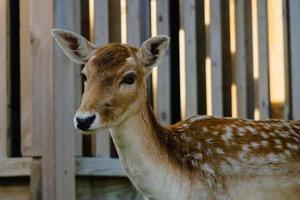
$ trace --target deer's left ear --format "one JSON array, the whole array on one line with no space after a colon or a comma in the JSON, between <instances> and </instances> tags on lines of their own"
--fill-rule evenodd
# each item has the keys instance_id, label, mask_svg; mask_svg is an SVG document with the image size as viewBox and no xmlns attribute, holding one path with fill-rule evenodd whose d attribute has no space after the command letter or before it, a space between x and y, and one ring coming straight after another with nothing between
<instances>
[{"instance_id":1,"label":"deer's left ear","mask_svg":"<svg viewBox=\"0 0 300 200\"><path fill-rule=\"evenodd\" d=\"M78 64L85 64L92 55L94 50L96 49L94 45L90 43L90 42L80 35L76 33L70 31L58 29L52 29L51 33L60 47L67 56L74 62Z\"/></svg>"},{"instance_id":2,"label":"deer's left ear","mask_svg":"<svg viewBox=\"0 0 300 200\"><path fill-rule=\"evenodd\" d=\"M145 41L141 46L140 50L142 61L145 65L145 67L147 67L151 68L155 65L156 65L158 61L162 58L168 46L170 40L168 36L163 35L159 35L151 38Z\"/></svg>"}]
</instances>

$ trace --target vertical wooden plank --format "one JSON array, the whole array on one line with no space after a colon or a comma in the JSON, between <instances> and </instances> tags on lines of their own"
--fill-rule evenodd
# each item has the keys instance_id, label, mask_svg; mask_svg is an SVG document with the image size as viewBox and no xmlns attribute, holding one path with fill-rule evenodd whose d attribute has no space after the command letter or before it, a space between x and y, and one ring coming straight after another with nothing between
<instances>
[{"instance_id":1,"label":"vertical wooden plank","mask_svg":"<svg viewBox=\"0 0 300 200\"><path fill-rule=\"evenodd\" d=\"M197 114L198 109L197 102L197 65L196 60L197 62L196 55L196 13L195 15L196 9L195 0L181 0L180 3L181 8L182 24L182 28L180 31L180 46L181 50L180 61L180 74L181 85L180 87L181 97L182 111L181 109L182 119L187 118Z\"/></svg>"},{"instance_id":2,"label":"vertical wooden plank","mask_svg":"<svg viewBox=\"0 0 300 200\"><path fill-rule=\"evenodd\" d=\"M40 100L41 96L46 98L50 102L52 96L46 89L49 85L49 78L47 76L52 68L52 66L47 68L41 69L40 65L46 66L42 64L45 58L49 60L49 51L46 47L50 41L47 37L52 26L52 21L50 26L46 18L39 19L39 8L45 5L35 5L30 1L26 0L24 1L20 1L20 18L21 22L20 31L20 53L21 87L21 136L22 140L21 145L22 156L41 156L42 146L42 137L45 127L43 123L46 123L49 116L46 116L47 112L43 112L42 110L47 108L49 102ZM73 76L77 79L72 87L76 88L77 95L73 98L74 104L74 108L76 108L80 100L80 86L79 88L80 81L78 76L80 69L73 67L76 72ZM81 155L81 136L77 134L75 135L77 142L77 155ZM72 126L72 118L70 118L68 122L70 127ZM40 26L45 28L45 30L41 31ZM44 75L42 70L45 70ZM36 123L41 121L42 123Z\"/></svg>"},{"instance_id":3,"label":"vertical wooden plank","mask_svg":"<svg viewBox=\"0 0 300 200\"><path fill-rule=\"evenodd\" d=\"M31 6L27 0L20 2L20 63L20 83L21 81L20 89L21 93L20 98L21 98L20 102L21 116L21 150L22 156L32 156L32 148L33 121L33 97L32 77L33 73L32 68L32 48L30 26L30 18ZM38 142L39 134L34 140Z\"/></svg>"},{"instance_id":4,"label":"vertical wooden plank","mask_svg":"<svg viewBox=\"0 0 300 200\"><path fill-rule=\"evenodd\" d=\"M268 15L267 0L257 0L256 3L257 15L258 45L258 66L259 70L258 85L258 101L259 115L259 119L265 119L269 118L270 107L269 106L269 61L268 38Z\"/></svg>"},{"instance_id":5,"label":"vertical wooden plank","mask_svg":"<svg viewBox=\"0 0 300 200\"><path fill-rule=\"evenodd\" d=\"M236 66L235 77L237 84L237 105L238 103L237 109L238 117L245 118L253 116L254 111L251 105L249 104L253 104L252 98L254 97L250 95L253 88L251 88L252 85L251 76L253 80L251 71L253 70L252 65L252 43L251 36L252 32L251 27L251 18L249 18L249 5L251 9L251 0L236 0Z\"/></svg>"},{"instance_id":6,"label":"vertical wooden plank","mask_svg":"<svg viewBox=\"0 0 300 200\"><path fill-rule=\"evenodd\" d=\"M171 82L170 78L171 74L170 67L170 54L168 49L164 57L157 67L157 84L156 111L158 119L162 124L170 124L171 122L171 90L170 92L171 86ZM156 13L157 35L170 35L170 21L169 16L170 0L157 0L156 3Z\"/></svg>"},{"instance_id":7,"label":"vertical wooden plank","mask_svg":"<svg viewBox=\"0 0 300 200\"><path fill-rule=\"evenodd\" d=\"M289 90L288 85L289 80L287 52L287 38L286 5L286 0L280 0L276 1L268 0L268 13L269 45L269 53L270 75L270 90L271 112L272 118L289 118Z\"/></svg>"},{"instance_id":8,"label":"vertical wooden plank","mask_svg":"<svg viewBox=\"0 0 300 200\"><path fill-rule=\"evenodd\" d=\"M210 36L209 45L210 53L209 51L211 62L211 77L212 97L212 114L218 116L223 116L223 105L222 74L222 35L221 12L221 0L210 0L210 27L209 32Z\"/></svg>"},{"instance_id":9,"label":"vertical wooden plank","mask_svg":"<svg viewBox=\"0 0 300 200\"><path fill-rule=\"evenodd\" d=\"M246 46L245 25L245 15L244 10L245 4L245 0L236 0L236 63L235 74L237 86L237 111L238 117L245 118L247 117L247 83L246 81L247 72L246 56L247 58L246 51Z\"/></svg>"},{"instance_id":10,"label":"vertical wooden plank","mask_svg":"<svg viewBox=\"0 0 300 200\"><path fill-rule=\"evenodd\" d=\"M93 24L94 28L93 32L94 37L93 41L96 45L97 46L101 46L105 45L109 43L109 15L108 0L100 0L102 1L95 0L94 3L94 17ZM99 130L96 135L93 135L92 140L92 152L94 156L109 157L110 157L110 137L109 132L106 128L105 130Z\"/></svg>"},{"instance_id":11,"label":"vertical wooden plank","mask_svg":"<svg viewBox=\"0 0 300 200\"><path fill-rule=\"evenodd\" d=\"M126 1L127 21L127 43L139 47L143 41L144 41L150 37L150 23L149 16L150 18L149 7L149 1L147 0L128 0Z\"/></svg>"},{"instance_id":12,"label":"vertical wooden plank","mask_svg":"<svg viewBox=\"0 0 300 200\"><path fill-rule=\"evenodd\" d=\"M21 104L21 111L22 151L23 155L29 156L32 155L43 155L43 161L49 161L44 163L43 162L44 182L50 182L56 179L54 174L48 175L47 172L51 171L55 165L49 155L53 155L53 133L54 129L53 124L53 80L52 43L50 32L53 23L52 16L53 8L52 0L42 1L25 0L20 2L21 32ZM43 199L50 199L55 194L52 186L45 184L48 187L44 189L46 191ZM47 195L49 190L50 196Z\"/></svg>"},{"instance_id":13,"label":"vertical wooden plank","mask_svg":"<svg viewBox=\"0 0 300 200\"><path fill-rule=\"evenodd\" d=\"M42 198L42 173L41 160L39 156L39 158L35 157L34 159L33 157L31 164L30 181L30 200L41 200Z\"/></svg>"},{"instance_id":14,"label":"vertical wooden plank","mask_svg":"<svg viewBox=\"0 0 300 200\"><path fill-rule=\"evenodd\" d=\"M9 110L8 108L9 104L8 100L9 92L9 78L8 80L9 74L9 31L8 27L9 23L9 15L8 17L9 9L9 1L5 0L0 0L0 28L1 26L0 33L0 89L1 94L0 99L0 158L6 158L8 155L8 138L9 114Z\"/></svg>"},{"instance_id":15,"label":"vertical wooden plank","mask_svg":"<svg viewBox=\"0 0 300 200\"><path fill-rule=\"evenodd\" d=\"M54 134L52 137L53 144L51 144L54 152L53 157L50 157L55 164L53 168L45 179L50 178L49 176L55 176L55 181L50 183L53 188L54 186L54 195L49 193L52 191L45 191L46 187L43 188L43 194L47 192L49 197L51 195L53 199L61 200L66 199L75 199L75 162L74 158L75 154L75 134L77 134L73 127L72 120L78 106L78 102L80 83L77 79L79 73L80 67L67 58L63 53L59 47L56 44L53 49L53 65L54 69L53 74L53 84L54 88L53 93L54 103L53 101L54 109ZM80 2L71 0L54 0L53 21L53 26L59 28L65 29L77 32L80 30ZM44 160L43 164L47 164L48 160Z\"/></svg>"},{"instance_id":16,"label":"vertical wooden plank","mask_svg":"<svg viewBox=\"0 0 300 200\"><path fill-rule=\"evenodd\" d=\"M139 47L143 41L142 42L141 27L141 22L143 17L140 12L140 9L142 1L138 0L128 0L126 1L127 21L127 43L135 46Z\"/></svg>"},{"instance_id":17,"label":"vertical wooden plank","mask_svg":"<svg viewBox=\"0 0 300 200\"><path fill-rule=\"evenodd\" d=\"M299 24L300 18L300 1L296 0L290 0L289 3L289 9L290 31L290 37L291 69L291 87L292 117L294 119L300 119L300 92L299 94L300 88L300 77L299 79L300 69L299 65L300 61L300 28Z\"/></svg>"},{"instance_id":18,"label":"vertical wooden plank","mask_svg":"<svg viewBox=\"0 0 300 200\"><path fill-rule=\"evenodd\" d=\"M105 45L109 43L109 19L108 0L103 0L99 1L95 0L94 3L94 44L95 42L96 46L100 46Z\"/></svg>"}]
</instances>

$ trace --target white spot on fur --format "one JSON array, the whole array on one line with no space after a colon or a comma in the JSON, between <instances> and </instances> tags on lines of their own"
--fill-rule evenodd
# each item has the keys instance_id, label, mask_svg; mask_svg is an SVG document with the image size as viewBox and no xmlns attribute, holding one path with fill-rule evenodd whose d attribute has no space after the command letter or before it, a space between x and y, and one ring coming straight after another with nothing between
<instances>
[{"instance_id":1,"label":"white spot on fur","mask_svg":"<svg viewBox=\"0 0 300 200\"><path fill-rule=\"evenodd\" d=\"M272 162L278 162L279 160L279 159L278 155L277 155L273 153L269 153L268 155L268 159Z\"/></svg>"},{"instance_id":2,"label":"white spot on fur","mask_svg":"<svg viewBox=\"0 0 300 200\"><path fill-rule=\"evenodd\" d=\"M218 135L220 133L217 131L213 131L213 135Z\"/></svg>"},{"instance_id":3,"label":"white spot on fur","mask_svg":"<svg viewBox=\"0 0 300 200\"><path fill-rule=\"evenodd\" d=\"M208 132L208 129L206 127L204 127L202 128L203 132L206 132L204 133Z\"/></svg>"},{"instance_id":4,"label":"white spot on fur","mask_svg":"<svg viewBox=\"0 0 300 200\"><path fill-rule=\"evenodd\" d=\"M271 136L274 137L276 136L276 134L272 132L268 134Z\"/></svg>"},{"instance_id":5,"label":"white spot on fur","mask_svg":"<svg viewBox=\"0 0 300 200\"><path fill-rule=\"evenodd\" d=\"M246 152L250 151L249 150L249 145L248 144L244 144L242 147L242 150Z\"/></svg>"},{"instance_id":6,"label":"white spot on fur","mask_svg":"<svg viewBox=\"0 0 300 200\"><path fill-rule=\"evenodd\" d=\"M291 151L290 151L286 149L287 150L284 150L285 155L290 156L291 156Z\"/></svg>"},{"instance_id":7,"label":"white spot on fur","mask_svg":"<svg viewBox=\"0 0 300 200\"><path fill-rule=\"evenodd\" d=\"M245 152L240 152L238 155L239 159L242 160L246 160L247 157Z\"/></svg>"},{"instance_id":8,"label":"white spot on fur","mask_svg":"<svg viewBox=\"0 0 300 200\"><path fill-rule=\"evenodd\" d=\"M245 128L251 132L251 133L256 134L257 134L257 130L254 128L249 126Z\"/></svg>"},{"instance_id":9,"label":"white spot on fur","mask_svg":"<svg viewBox=\"0 0 300 200\"><path fill-rule=\"evenodd\" d=\"M227 141L231 139L232 139L233 134L232 133L232 128L228 126L226 128L226 132L223 136L222 134L222 139L225 141Z\"/></svg>"},{"instance_id":10,"label":"white spot on fur","mask_svg":"<svg viewBox=\"0 0 300 200\"><path fill-rule=\"evenodd\" d=\"M278 144L282 144L281 140L277 139L274 139L275 143Z\"/></svg>"},{"instance_id":11,"label":"white spot on fur","mask_svg":"<svg viewBox=\"0 0 300 200\"><path fill-rule=\"evenodd\" d=\"M128 57L126 60L127 63L131 65L136 65L135 59L132 57Z\"/></svg>"},{"instance_id":12,"label":"white spot on fur","mask_svg":"<svg viewBox=\"0 0 300 200\"><path fill-rule=\"evenodd\" d=\"M206 142L210 144L212 143L213 139L209 138L211 139L206 139Z\"/></svg>"},{"instance_id":13,"label":"white spot on fur","mask_svg":"<svg viewBox=\"0 0 300 200\"><path fill-rule=\"evenodd\" d=\"M216 148L216 152L219 154L224 154L224 151L220 148Z\"/></svg>"},{"instance_id":14,"label":"white spot on fur","mask_svg":"<svg viewBox=\"0 0 300 200\"><path fill-rule=\"evenodd\" d=\"M201 142L197 142L197 149L200 150L201 150L202 146L202 143Z\"/></svg>"},{"instance_id":15,"label":"white spot on fur","mask_svg":"<svg viewBox=\"0 0 300 200\"><path fill-rule=\"evenodd\" d=\"M202 160L203 158L203 157L202 153L195 153L197 154L193 154L192 157L197 160Z\"/></svg>"},{"instance_id":16,"label":"white spot on fur","mask_svg":"<svg viewBox=\"0 0 300 200\"><path fill-rule=\"evenodd\" d=\"M270 137L264 132L263 133L262 131L261 136L266 139Z\"/></svg>"},{"instance_id":17,"label":"white spot on fur","mask_svg":"<svg viewBox=\"0 0 300 200\"><path fill-rule=\"evenodd\" d=\"M207 149L205 153L207 156L211 156L212 154L212 150L211 149Z\"/></svg>"},{"instance_id":18,"label":"white spot on fur","mask_svg":"<svg viewBox=\"0 0 300 200\"><path fill-rule=\"evenodd\" d=\"M215 173L215 172L211 166L206 163L205 162L202 166L201 164L201 168L202 170L210 175L213 175L214 177Z\"/></svg>"},{"instance_id":19,"label":"white spot on fur","mask_svg":"<svg viewBox=\"0 0 300 200\"><path fill-rule=\"evenodd\" d=\"M278 144L274 147L278 149L283 149L283 146L279 144Z\"/></svg>"},{"instance_id":20,"label":"white spot on fur","mask_svg":"<svg viewBox=\"0 0 300 200\"><path fill-rule=\"evenodd\" d=\"M251 142L251 146L256 149L257 148L259 147L259 143L253 142Z\"/></svg>"},{"instance_id":21,"label":"white spot on fur","mask_svg":"<svg viewBox=\"0 0 300 200\"><path fill-rule=\"evenodd\" d=\"M286 144L289 149L294 150L298 150L299 149L298 145L289 143Z\"/></svg>"},{"instance_id":22,"label":"white spot on fur","mask_svg":"<svg viewBox=\"0 0 300 200\"><path fill-rule=\"evenodd\" d=\"M265 147L268 145L268 141L264 140L262 142L261 140L261 145Z\"/></svg>"},{"instance_id":23,"label":"white spot on fur","mask_svg":"<svg viewBox=\"0 0 300 200\"><path fill-rule=\"evenodd\" d=\"M246 133L246 130L244 128L240 127L238 128L238 132L245 133Z\"/></svg>"}]
</instances>

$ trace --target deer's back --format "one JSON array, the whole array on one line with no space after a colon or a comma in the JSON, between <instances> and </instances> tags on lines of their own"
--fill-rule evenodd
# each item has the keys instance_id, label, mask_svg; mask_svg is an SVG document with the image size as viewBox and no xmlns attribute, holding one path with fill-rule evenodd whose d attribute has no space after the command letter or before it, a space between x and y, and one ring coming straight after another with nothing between
<instances>
[{"instance_id":1,"label":"deer's back","mask_svg":"<svg viewBox=\"0 0 300 200\"><path fill-rule=\"evenodd\" d=\"M239 198L246 195L256 191L257 198L250 197L247 199L284 199L279 195L296 195L294 199L300 199L300 121L267 120L263 121L245 120L229 118L221 118L202 116L196 116L192 118L178 123L170 127L170 132L165 135L166 146L170 159L172 159L176 166L189 174L194 183L199 182L213 194L213 198L217 198L218 194L227 194L230 199L235 196Z\"/></svg>"}]
</instances>

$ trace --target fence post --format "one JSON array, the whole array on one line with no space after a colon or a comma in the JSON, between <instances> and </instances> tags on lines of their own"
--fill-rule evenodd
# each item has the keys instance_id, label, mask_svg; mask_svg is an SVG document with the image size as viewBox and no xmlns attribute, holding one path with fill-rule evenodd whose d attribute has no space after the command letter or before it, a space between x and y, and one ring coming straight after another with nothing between
<instances>
[{"instance_id":1,"label":"fence post","mask_svg":"<svg viewBox=\"0 0 300 200\"><path fill-rule=\"evenodd\" d=\"M299 95L300 87L300 77L299 79L300 69L299 65L300 63L300 28L299 24L300 16L300 1L296 0L290 0L289 3L289 9L290 31L290 40L291 72L291 83L292 89L291 87L292 118L295 119L300 119L300 93Z\"/></svg>"},{"instance_id":2,"label":"fence post","mask_svg":"<svg viewBox=\"0 0 300 200\"><path fill-rule=\"evenodd\" d=\"M94 2L94 17L94 28L93 32L94 38L92 38L97 47L101 46L106 45L109 43L109 9L108 4L109 4L108 0L103 0L99 1L97 0L95 1ZM92 147L93 145L93 154L96 156L106 157L110 157L110 137L109 132L106 128L105 130L99 130L96 135L93 136Z\"/></svg>"},{"instance_id":3,"label":"fence post","mask_svg":"<svg viewBox=\"0 0 300 200\"><path fill-rule=\"evenodd\" d=\"M268 39L268 15L267 0L257 0L256 2L256 6L257 14L256 18L257 18L258 44L258 50L257 48L258 54L258 65L259 69L258 86L258 106L260 115L259 116L260 119L265 119L269 118L270 110L269 86L269 53L268 44L269 46Z\"/></svg>"},{"instance_id":4,"label":"fence post","mask_svg":"<svg viewBox=\"0 0 300 200\"><path fill-rule=\"evenodd\" d=\"M209 53L211 60L211 69L212 103L212 114L218 116L223 116L223 97L222 84L223 80L222 75L222 41L221 6L221 0L210 0L210 25L209 32L210 36L209 45Z\"/></svg>"},{"instance_id":5,"label":"fence post","mask_svg":"<svg viewBox=\"0 0 300 200\"><path fill-rule=\"evenodd\" d=\"M251 35L252 33L251 10L251 0L237 0L236 3L236 64L235 73L237 85L237 100L238 108L237 112L239 117L244 118L253 118L254 110L254 106L253 102L254 100L252 92L253 92L253 74L252 51L252 39Z\"/></svg>"},{"instance_id":6,"label":"fence post","mask_svg":"<svg viewBox=\"0 0 300 200\"><path fill-rule=\"evenodd\" d=\"M197 79L196 46L196 7L195 0L182 0L180 1L182 21L180 33L180 42L181 40L180 49L181 54L180 59L180 78L182 81L180 84L181 108L181 114L183 119L190 117L196 114L198 110L197 101Z\"/></svg>"},{"instance_id":7,"label":"fence post","mask_svg":"<svg viewBox=\"0 0 300 200\"><path fill-rule=\"evenodd\" d=\"M288 119L290 114L289 89L289 78L288 59L287 52L288 54L287 43L287 5L285 0L280 0L276 1L268 0L268 13L269 45L270 83L270 92L271 110L272 118L281 118Z\"/></svg>"},{"instance_id":8,"label":"fence post","mask_svg":"<svg viewBox=\"0 0 300 200\"><path fill-rule=\"evenodd\" d=\"M8 136L9 116L9 73L9 31L8 27L9 21L9 1L5 0L0 0L0 57L0 94L1 92L0 99L0 159L8 156Z\"/></svg>"},{"instance_id":9,"label":"fence post","mask_svg":"<svg viewBox=\"0 0 300 200\"><path fill-rule=\"evenodd\" d=\"M170 75L171 77L170 71L171 73L170 64L170 50L168 49L164 57L157 67L157 79L156 98L154 102L156 101L154 108L155 108L158 119L162 124L170 124L171 122L171 82ZM157 34L159 35L161 34L170 36L170 20L169 18L170 0L160 0L156 2L156 9L157 13L156 14Z\"/></svg>"}]
</instances>

